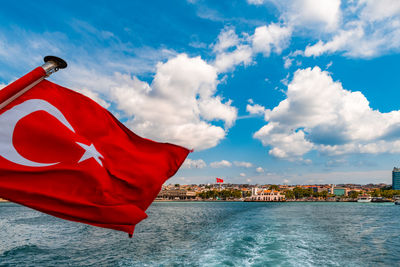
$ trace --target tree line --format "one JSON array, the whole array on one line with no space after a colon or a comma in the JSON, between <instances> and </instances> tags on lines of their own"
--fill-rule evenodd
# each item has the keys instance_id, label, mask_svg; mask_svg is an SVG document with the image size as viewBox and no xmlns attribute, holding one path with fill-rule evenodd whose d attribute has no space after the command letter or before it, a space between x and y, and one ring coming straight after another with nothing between
<instances>
[{"instance_id":1,"label":"tree line","mask_svg":"<svg viewBox=\"0 0 400 267\"><path fill-rule=\"evenodd\" d=\"M321 198L325 199L328 197L332 197L336 196L327 192L329 191L315 192L310 188L306 189L298 187L296 187L292 190L288 190L283 193L284 194L286 199L300 199L310 197ZM384 189L375 189L370 195L373 197L377 197L390 198L390 199L397 195L400 196L400 190ZM360 194L360 193L356 191L350 191L347 197L355 199L356 197L357 199Z\"/></svg>"},{"instance_id":2,"label":"tree line","mask_svg":"<svg viewBox=\"0 0 400 267\"><path fill-rule=\"evenodd\" d=\"M327 198L329 194L327 191L318 192L314 192L313 189L309 188L305 189L300 187L296 187L292 190L287 190L287 191L282 194L284 194L286 199L300 199L310 197L320 198L319 197L323 198Z\"/></svg>"},{"instance_id":3,"label":"tree line","mask_svg":"<svg viewBox=\"0 0 400 267\"><path fill-rule=\"evenodd\" d=\"M242 192L241 190L229 190L225 189L220 191L214 190L205 191L197 194L197 195L203 199L218 199L225 200L231 198L239 198L243 197ZM248 194L247 193L244 197L248 196Z\"/></svg>"}]
</instances>

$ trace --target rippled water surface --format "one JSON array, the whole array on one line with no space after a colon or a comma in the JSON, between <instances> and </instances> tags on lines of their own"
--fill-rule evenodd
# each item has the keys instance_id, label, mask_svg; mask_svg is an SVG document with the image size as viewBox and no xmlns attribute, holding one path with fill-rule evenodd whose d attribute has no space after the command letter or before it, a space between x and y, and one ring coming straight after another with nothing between
<instances>
[{"instance_id":1,"label":"rippled water surface","mask_svg":"<svg viewBox=\"0 0 400 267\"><path fill-rule=\"evenodd\" d=\"M129 239L126 234L110 230L88 226L55 218L12 203L0 203L0 266L179 266L368 266L400 266L400 207L390 203L269 203L217 202L191 203L170 202L168 203L154 203L148 211L149 218L138 225L133 238Z\"/></svg>"}]
</instances>

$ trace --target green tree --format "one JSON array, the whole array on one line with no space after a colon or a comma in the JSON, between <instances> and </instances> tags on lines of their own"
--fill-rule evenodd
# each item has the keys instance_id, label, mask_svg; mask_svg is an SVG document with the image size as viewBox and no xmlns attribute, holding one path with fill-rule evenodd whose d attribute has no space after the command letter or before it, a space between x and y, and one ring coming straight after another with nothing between
<instances>
[{"instance_id":1,"label":"green tree","mask_svg":"<svg viewBox=\"0 0 400 267\"><path fill-rule=\"evenodd\" d=\"M355 191L350 191L348 195L349 198L354 198L352 199L358 198L359 194L359 192Z\"/></svg>"},{"instance_id":2,"label":"green tree","mask_svg":"<svg viewBox=\"0 0 400 267\"><path fill-rule=\"evenodd\" d=\"M288 190L284 192L285 198L288 199L294 199L295 197L294 192L292 190Z\"/></svg>"},{"instance_id":3,"label":"green tree","mask_svg":"<svg viewBox=\"0 0 400 267\"><path fill-rule=\"evenodd\" d=\"M381 195L381 191L379 189L375 189L371 194L372 197L380 197Z\"/></svg>"},{"instance_id":4,"label":"green tree","mask_svg":"<svg viewBox=\"0 0 400 267\"><path fill-rule=\"evenodd\" d=\"M221 191L213 190L206 191L196 194L203 199L220 199L225 200L231 198L241 198L242 196L242 192L239 190L235 190L225 189Z\"/></svg>"},{"instance_id":5,"label":"green tree","mask_svg":"<svg viewBox=\"0 0 400 267\"><path fill-rule=\"evenodd\" d=\"M295 187L293 190L294 195L296 199L303 199L301 198L311 197L313 194L314 193L312 189L308 188L309 189L304 189L300 187Z\"/></svg>"},{"instance_id":6,"label":"green tree","mask_svg":"<svg viewBox=\"0 0 400 267\"><path fill-rule=\"evenodd\" d=\"M270 185L269 189L272 190L279 191L280 190L278 185Z\"/></svg>"}]
</instances>

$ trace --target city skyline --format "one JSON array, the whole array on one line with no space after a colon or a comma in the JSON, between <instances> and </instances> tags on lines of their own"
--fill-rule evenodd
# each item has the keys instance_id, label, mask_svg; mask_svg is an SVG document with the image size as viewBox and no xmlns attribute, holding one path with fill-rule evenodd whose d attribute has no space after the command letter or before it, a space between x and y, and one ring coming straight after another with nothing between
<instances>
[{"instance_id":1,"label":"city skyline","mask_svg":"<svg viewBox=\"0 0 400 267\"><path fill-rule=\"evenodd\" d=\"M99 0L95 5L73 1L51 5L38 5L30 1L6 2L0 13L0 89L42 63L43 56L51 54L64 58L69 64L68 68L54 75L49 79L87 95L109 110L138 135L158 141L170 142L194 149L181 169L168 183L212 183L216 177L223 177L227 182L238 183L302 184L306 183L335 184L346 182L361 183L391 183L393 166L400 166L399 112L400 82L397 73L400 45L398 26L400 22L400 3L388 0L385 5L370 1L314 1L310 0L288 1L283 5L278 1L249 0L222 2L187 0L168 2L163 1L141 2L123 1L118 5Z\"/></svg>"}]
</instances>

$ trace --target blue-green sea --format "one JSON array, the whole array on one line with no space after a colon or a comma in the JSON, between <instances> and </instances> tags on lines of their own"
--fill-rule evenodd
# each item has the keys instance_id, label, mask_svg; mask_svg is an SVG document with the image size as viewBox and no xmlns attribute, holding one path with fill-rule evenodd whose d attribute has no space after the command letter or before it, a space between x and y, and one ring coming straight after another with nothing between
<instances>
[{"instance_id":1,"label":"blue-green sea","mask_svg":"<svg viewBox=\"0 0 400 267\"><path fill-rule=\"evenodd\" d=\"M149 218L138 224L132 240L124 233L61 220L13 203L0 203L0 266L400 266L400 207L390 203L300 203L192 202L159 202L152 205L148 211Z\"/></svg>"}]
</instances>

